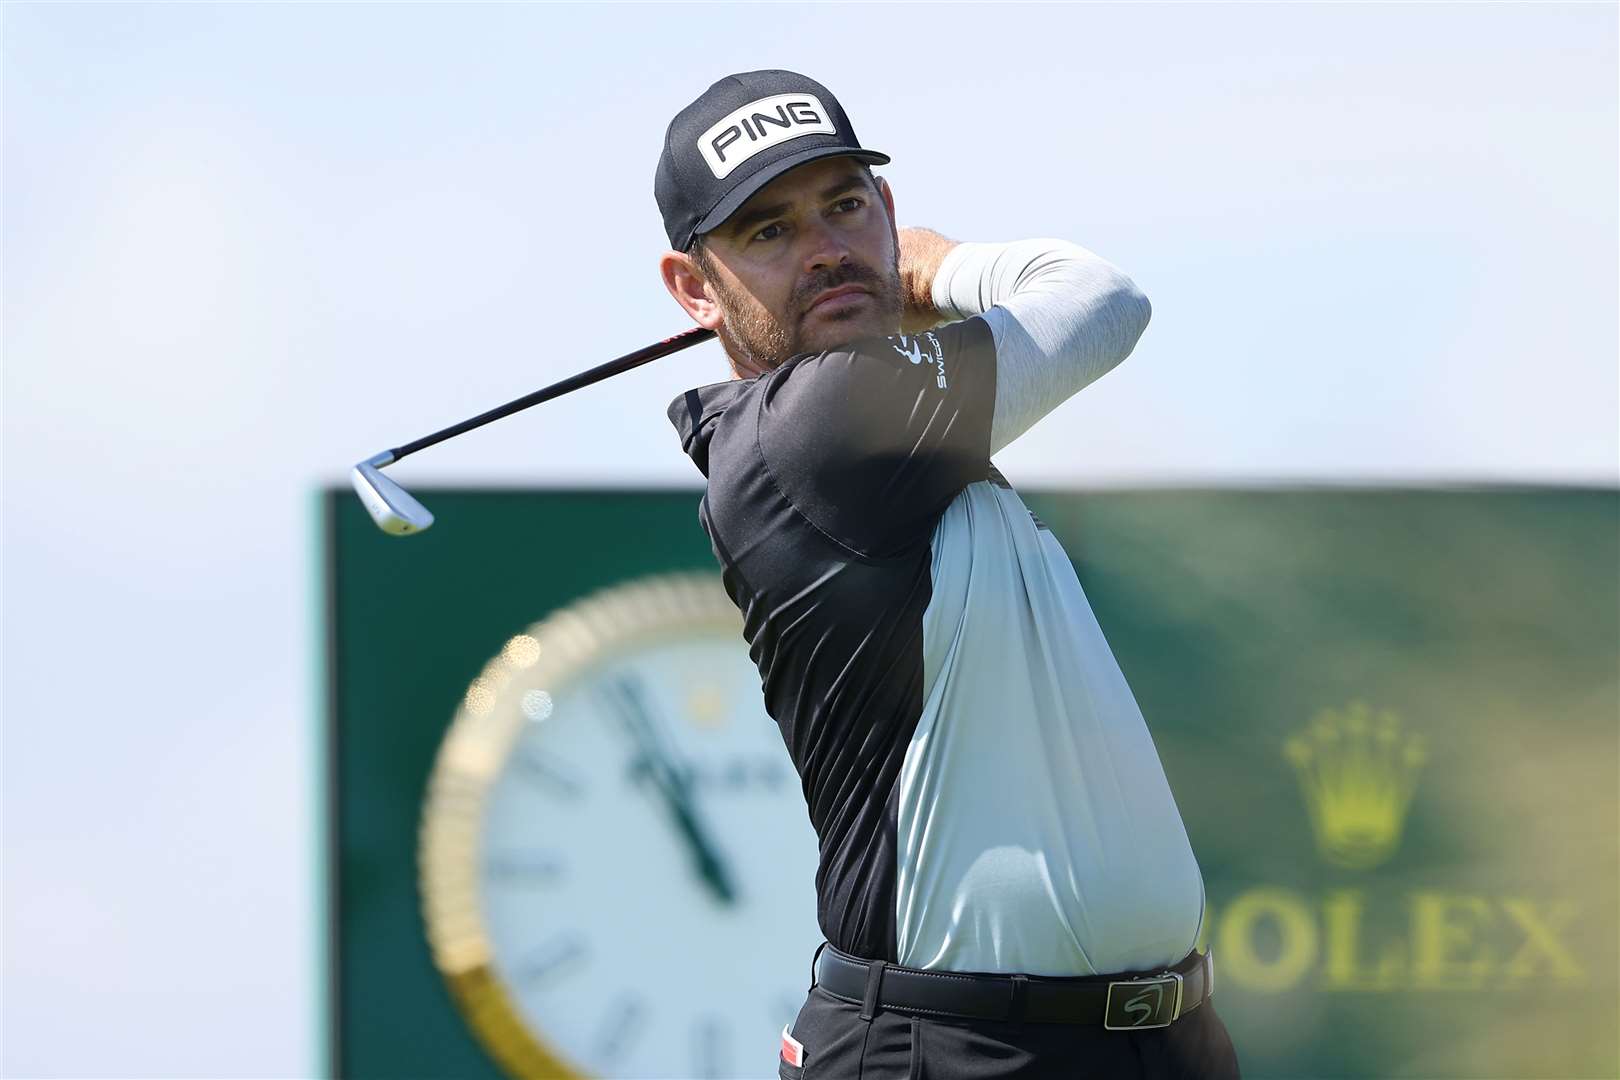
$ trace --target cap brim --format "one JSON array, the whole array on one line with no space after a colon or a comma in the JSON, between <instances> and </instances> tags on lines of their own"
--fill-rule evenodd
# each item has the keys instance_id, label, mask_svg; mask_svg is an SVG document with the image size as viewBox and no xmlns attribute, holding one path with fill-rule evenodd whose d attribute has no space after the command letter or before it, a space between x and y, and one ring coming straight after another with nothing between
<instances>
[{"instance_id":1,"label":"cap brim","mask_svg":"<svg viewBox=\"0 0 1620 1080\"><path fill-rule=\"evenodd\" d=\"M808 149L781 159L763 168L733 189L706 215L701 219L693 231L693 239L720 226L750 198L769 183L789 170L813 161L840 156L851 157L871 165L882 165L890 162L890 156L878 152L859 148L832 146L823 146Z\"/></svg>"}]
</instances>

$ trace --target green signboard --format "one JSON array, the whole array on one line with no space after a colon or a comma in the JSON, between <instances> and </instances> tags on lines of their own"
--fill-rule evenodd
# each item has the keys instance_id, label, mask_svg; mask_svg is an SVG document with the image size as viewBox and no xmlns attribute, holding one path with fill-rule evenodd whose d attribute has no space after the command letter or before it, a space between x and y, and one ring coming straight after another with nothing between
<instances>
[{"instance_id":1,"label":"green signboard","mask_svg":"<svg viewBox=\"0 0 1620 1080\"><path fill-rule=\"evenodd\" d=\"M1219 1007L1249 1077L1613 1077L1620 1074L1616 1029L1620 894L1620 494L1610 489L1025 492L1025 500L1063 542L1152 730L1207 883L1206 939L1217 957ZM459 791L434 782L448 728L498 709L493 675L530 663L559 634L602 634L569 614L601 590L624 589L679 571L718 578L690 491L439 491L421 493L441 522L429 533L403 540L382 536L348 492L330 491L322 504L328 602L332 1070L346 1077L497 1077L507 1070L593 1076L590 1053L533 1031L523 1008L489 1011L500 971L473 963L481 984L446 979L440 970L456 947L423 905L424 805ZM664 1075L771 1075L780 1028L737 1031L701 1016ZM647 997L603 1002L600 1054L622 1053L659 998L681 994L681 981L649 967ZM562 941L529 965L541 973L589 966L579 946ZM765 784L772 764L760 761L734 782ZM736 957L760 953L757 940L736 940ZM517 871L543 877L556 869L543 860ZM808 950L790 981L807 984ZM809 891L813 866L792 871ZM721 1054L718 1039L744 1039Z\"/></svg>"}]
</instances>

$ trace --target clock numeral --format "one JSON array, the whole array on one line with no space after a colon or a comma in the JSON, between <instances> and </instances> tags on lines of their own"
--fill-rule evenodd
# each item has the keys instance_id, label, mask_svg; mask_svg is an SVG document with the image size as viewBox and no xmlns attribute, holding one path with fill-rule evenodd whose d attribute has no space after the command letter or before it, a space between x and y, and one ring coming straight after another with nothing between
<instances>
[{"instance_id":1,"label":"clock numeral","mask_svg":"<svg viewBox=\"0 0 1620 1080\"><path fill-rule=\"evenodd\" d=\"M634 1040L644 1032L649 1011L644 998L636 993L625 993L619 997L598 1027L592 1040L593 1056L602 1064L607 1065L622 1058Z\"/></svg>"},{"instance_id":2,"label":"clock numeral","mask_svg":"<svg viewBox=\"0 0 1620 1080\"><path fill-rule=\"evenodd\" d=\"M725 1020L717 1015L710 1014L699 1018L692 1033L695 1070L695 1075L706 1078L717 1078L731 1075L729 1056L729 1033Z\"/></svg>"},{"instance_id":3,"label":"clock numeral","mask_svg":"<svg viewBox=\"0 0 1620 1080\"><path fill-rule=\"evenodd\" d=\"M520 851L496 853L489 855L484 864L484 877L491 882L506 885L544 885L555 884L565 876L566 870L564 861L558 853L547 851Z\"/></svg>"},{"instance_id":4,"label":"clock numeral","mask_svg":"<svg viewBox=\"0 0 1620 1080\"><path fill-rule=\"evenodd\" d=\"M514 975L526 989L535 989L553 981L559 976L574 973L586 960L589 952L584 939L580 934L567 934L549 940L533 949L514 966Z\"/></svg>"},{"instance_id":5,"label":"clock numeral","mask_svg":"<svg viewBox=\"0 0 1620 1080\"><path fill-rule=\"evenodd\" d=\"M513 756L511 764L519 775L550 793L571 801L577 801L584 797L587 786L580 771L559 757L530 747L519 749Z\"/></svg>"}]
</instances>

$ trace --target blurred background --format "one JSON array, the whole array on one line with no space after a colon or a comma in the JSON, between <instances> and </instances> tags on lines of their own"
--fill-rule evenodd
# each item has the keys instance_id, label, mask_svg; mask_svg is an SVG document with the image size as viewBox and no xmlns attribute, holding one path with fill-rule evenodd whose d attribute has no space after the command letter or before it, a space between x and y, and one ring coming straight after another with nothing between
<instances>
[{"instance_id":1,"label":"blurred background","mask_svg":"<svg viewBox=\"0 0 1620 1080\"><path fill-rule=\"evenodd\" d=\"M1612 5L6 5L3 9L4 488L3 1001L0 1070L9 1076L315 1076L333 1071L343 990L369 969L335 934L346 839L331 727L350 722L357 751L411 737L379 784L400 801L389 836L414 842L433 749L477 677L530 624L598 588L704 564L694 472L663 414L680 391L728 374L709 344L425 452L394 470L442 519L427 537L385 541L339 488L351 463L684 328L655 273L663 242L651 178L667 119L720 75L764 66L803 70L837 92L864 144L886 152L900 220L974 241L1057 235L1124 267L1154 302L1154 320L1132 358L1008 449L996 462L1065 539L1160 742L1214 674L1155 692L1156 633L1303 634L1327 684L1220 702L1259 734L1192 729L1162 748L1210 884L1216 937L1233 927L1236 1015L1267 1043L1255 1075L1283 1075L1305 1033L1418 1000L1477 1018L1580 1003L1562 1057L1535 1057L1535 1028L1518 1031L1512 1075L1612 1075L1615 1068L1616 484L1620 482L1620 378L1617 374L1617 9ZM1405 856L1350 844L1313 805L1312 763L1355 726L1362 697L1368 724L1428 735L1391 782L1417 792L1392 820ZM1269 779L1298 832L1257 838L1228 790L1195 819L1194 763L1214 759ZM1488 1075L1489 1061L1410 1041L1344 1075ZM1440 650L1445 686L1374 671L1373 648ZM410 858L377 869L373 884L415 912ZM1494 856L1457 821L1506 801ZM1167 611L1157 576L1206 584L1198 610ZM407 709L372 689L428 660ZM1321 632L1326 614L1356 609L1374 576L1389 604ZM455 604L460 574L483 560L485 606ZM464 1033L442 985L412 1004ZM375 946L427 953L419 920ZM1481 986L1515 978L1554 997L1491 997ZM1247 671L1262 681L1293 654L1257 650ZM1385 631L1435 609L1450 614L1409 639ZM377 1031L418 1022L376 998ZM338 1063L355 1074L398 1067L374 1057ZM1361 567L1323 592L1328 564ZM1461 702L1457 686L1513 686ZM1385 962L1379 920L1405 960ZM1234 602L1276 596L1233 622Z\"/></svg>"}]
</instances>

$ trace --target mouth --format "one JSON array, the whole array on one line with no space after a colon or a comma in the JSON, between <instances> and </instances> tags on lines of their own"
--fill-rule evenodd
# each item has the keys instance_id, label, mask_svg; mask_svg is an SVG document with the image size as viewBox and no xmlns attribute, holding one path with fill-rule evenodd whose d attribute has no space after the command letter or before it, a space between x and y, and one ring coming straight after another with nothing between
<instances>
[{"instance_id":1,"label":"mouth","mask_svg":"<svg viewBox=\"0 0 1620 1080\"><path fill-rule=\"evenodd\" d=\"M825 291L817 296L806 311L807 316L813 312L828 312L842 309L859 302L859 298L871 296L863 286L849 284Z\"/></svg>"}]
</instances>

